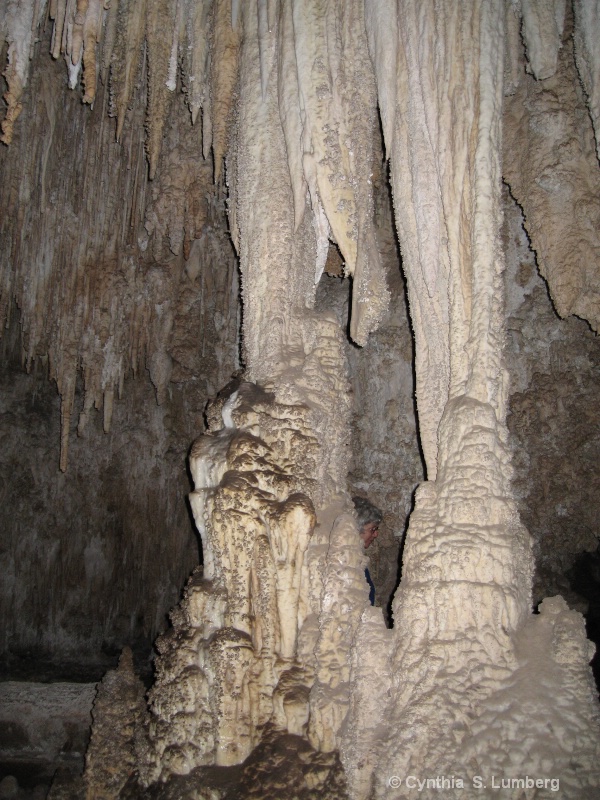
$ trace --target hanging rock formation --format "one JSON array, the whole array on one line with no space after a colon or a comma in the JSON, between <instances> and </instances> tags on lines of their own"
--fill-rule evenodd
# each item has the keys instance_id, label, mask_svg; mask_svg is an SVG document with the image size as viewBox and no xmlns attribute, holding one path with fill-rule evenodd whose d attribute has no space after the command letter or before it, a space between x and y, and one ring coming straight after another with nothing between
<instances>
[{"instance_id":1,"label":"hanging rock formation","mask_svg":"<svg viewBox=\"0 0 600 800\"><path fill-rule=\"evenodd\" d=\"M138 737L139 782L152 793L202 768L247 766L279 738L298 736L323 755L339 751L351 799L413 797L407 776L453 778L444 796L472 796L474 776L557 778L564 798L592 797L600 786L597 702L590 691L589 652L580 617L559 598L544 601L537 616L531 614L532 544L517 512L508 432L501 190L503 173L518 201L559 314L577 313L597 327L597 245L593 228L598 198L598 165L594 152L597 44L581 26L597 22L595 13L575 2L575 58L570 45L572 14L566 2L371 0L260 0L249 2L112 4L99 30L97 7L91 2L50 8L56 25L52 53L66 55L72 88L83 58L86 103L93 99L92 63L98 39L109 68L117 136L125 135L129 102L140 73L147 82L146 143L150 177L162 182L150 205L145 229L189 257L211 211L187 203L195 165L168 158L169 102L180 78L194 122L202 111L202 138L195 132L198 160L213 147L217 181L225 151L229 222L241 273L244 379L208 411L209 430L191 448L192 510L203 541L204 569L193 574L167 634L161 637L148 723ZM315 309L316 287L335 243L353 282L349 334L361 346L383 318L390 295L374 228L373 178L379 108L415 344L416 399L427 480L417 489L403 556L403 576L393 603L394 630L386 629L380 611L368 606L363 556L346 484L349 465L350 409L343 328L333 312ZM144 351L159 403L164 399L172 367L165 343L174 324L170 276L150 271L141 284L151 295L129 337L134 367ZM27 78L27 54L44 4L11 4L5 33L9 51L6 141L15 138L20 101ZM67 339L51 352L61 363L51 370L62 394L67 431L80 348L90 324L79 310ZM108 426L113 390L122 374L116 350L100 380ZM437 797L440 787L429 783L418 789L420 797ZM12 293L12 273L7 265L2 286ZM111 327L102 342L104 356L112 348ZM497 797L490 784L477 797Z\"/></svg>"}]
</instances>

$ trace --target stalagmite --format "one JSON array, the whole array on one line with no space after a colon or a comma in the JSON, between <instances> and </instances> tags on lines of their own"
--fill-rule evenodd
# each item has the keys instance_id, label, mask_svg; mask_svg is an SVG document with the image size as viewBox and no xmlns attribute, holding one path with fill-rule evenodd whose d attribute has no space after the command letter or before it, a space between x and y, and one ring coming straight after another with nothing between
<instances>
[{"instance_id":1,"label":"stalagmite","mask_svg":"<svg viewBox=\"0 0 600 800\"><path fill-rule=\"evenodd\" d=\"M147 714L144 699L144 686L135 673L132 652L128 647L121 654L117 670L111 670L98 685L92 713L95 721L93 736L86 754L86 800L111 800L117 796L136 766L135 744L136 734L140 733Z\"/></svg>"}]
</instances>

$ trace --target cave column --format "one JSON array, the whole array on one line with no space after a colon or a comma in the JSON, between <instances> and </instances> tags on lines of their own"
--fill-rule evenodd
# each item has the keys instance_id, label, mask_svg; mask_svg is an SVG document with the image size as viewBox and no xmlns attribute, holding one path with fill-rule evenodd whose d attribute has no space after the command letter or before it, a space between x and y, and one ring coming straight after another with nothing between
<instances>
[{"instance_id":1,"label":"cave column","mask_svg":"<svg viewBox=\"0 0 600 800\"><path fill-rule=\"evenodd\" d=\"M408 287L410 311L415 335L418 414L428 480L418 490L404 550L402 582L394 600L395 648L392 657L393 717L376 781L380 797L387 794L386 775L451 773L460 762L460 744L479 701L515 666L511 637L528 614L531 559L529 537L520 524L510 485L511 468L506 426L506 371L503 364L503 257L500 244L501 212L501 118L503 89L504 3L490 2L422 4L416 0L403 0L395 4L376 4L380 13L372 13L368 21L372 46L395 34L397 59L395 72L374 57L391 171L396 221Z\"/></svg>"}]
</instances>

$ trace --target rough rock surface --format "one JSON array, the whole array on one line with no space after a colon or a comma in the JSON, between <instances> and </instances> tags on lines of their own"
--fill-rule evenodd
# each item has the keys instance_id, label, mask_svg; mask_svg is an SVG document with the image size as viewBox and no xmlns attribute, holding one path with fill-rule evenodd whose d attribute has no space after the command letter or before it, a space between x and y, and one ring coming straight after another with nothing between
<instances>
[{"instance_id":1,"label":"rough rock surface","mask_svg":"<svg viewBox=\"0 0 600 800\"><path fill-rule=\"evenodd\" d=\"M598 790L598 714L590 691L587 646L580 617L559 599L543 602L539 616L531 615L531 543L518 514L509 430L501 186L503 126L509 134L504 161L534 149L510 185L541 155L525 189L535 199L556 189L556 170L544 171L559 143L560 177L571 187L586 257L557 278L545 267L558 308L594 319L596 272L594 233L584 227L595 215L593 140L594 88L585 40L579 54L589 109L579 91L567 40L571 22L565 2L478 0L470 3L375 0L260 0L210 8L208 3L112 2L99 24L98 1L51 5L54 56L65 55L71 87L77 87L81 59L90 120L106 107L115 115L126 158L112 161L118 188L134 191L131 206L95 219L95 249L63 225L59 258L26 258L26 232L46 192L50 153L35 137L37 173L8 162L6 189L10 256L1 270L5 319L14 295L21 306L26 364L46 353L63 399L62 468L66 459L78 367L82 365L86 392L79 427L83 430L93 404L103 405L105 430L110 427L115 393L128 369L148 368L159 403L168 404L174 367L171 343L182 281L199 276L196 240L218 244L219 193L201 201L212 135L213 103L232 124L226 170L230 230L240 261L245 382L224 395L209 416L210 432L194 447L192 504L206 553L205 573L193 576L162 649L147 735L138 740L138 761L148 796L218 796L219 786L195 786L207 769L248 770L241 794L284 793L293 778L296 792L344 793L336 750L341 752L352 798L410 796L409 786L390 786L391 775L453 773L466 756L473 770L561 768L564 795L575 798ZM418 488L406 538L402 582L394 600L394 632L367 606L364 563L347 488L351 408L342 326L333 312L315 308L316 287L334 238L353 282L350 334L361 345L383 318L389 297L376 229L373 171L378 99L415 343L415 385L427 481ZM1 31L8 44L7 138L27 137L21 101L44 2L12 4ZM93 146L74 162L79 185L110 179L101 121ZM296 744L300 736L311 765L308 785L280 752ZM181 104L171 98L180 77L193 119L202 111L202 131L180 128ZM55 223L75 223L88 199L82 188ZM45 115L65 140L73 117L51 110ZM57 94L32 91L29 104L57 106ZM521 75L521 20L532 80ZM143 150L160 187L149 198ZM504 93L517 97L525 86L526 99L503 114ZM547 115L548 86L556 86L559 113ZM543 223L563 209L552 202L537 211ZM280 766L270 787L261 788L272 761ZM146 139L126 126L145 117ZM584 143L571 128L585 121L590 135ZM102 51L101 82L95 83L96 45ZM509 693L531 699L513 708L504 701ZM530 234L542 262L545 233L537 239ZM374 689L371 672L379 667L384 681ZM532 676L543 668L544 684L538 692ZM227 135L221 127L215 173ZM366 724L385 707L382 725ZM67 185L67 171L56 176L58 189ZM117 236L98 252L107 230ZM525 748L514 733L524 728ZM438 796L430 785L421 797ZM194 350L183 345L182 362Z\"/></svg>"},{"instance_id":2,"label":"rough rock surface","mask_svg":"<svg viewBox=\"0 0 600 800\"><path fill-rule=\"evenodd\" d=\"M149 185L143 155L144 80L131 97L132 108L118 145L107 113L108 87L100 84L93 109L82 109L73 92L58 102L64 91L63 65L44 62L38 42L24 106L11 146L0 151L0 200L3 210L0 226L0 314L3 326L1 477L6 490L0 513L3 545L0 608L6 621L0 649L3 673L97 681L127 643L145 660L199 555L199 544L184 501L190 486L185 461L190 442L203 428L204 406L238 366L239 285L234 253L226 231L224 196L212 186L212 164L202 159L200 146L182 103L174 102L161 150L166 169ZM65 476L57 474L59 463L65 468L70 448L70 467Z\"/></svg>"},{"instance_id":3,"label":"rough rock surface","mask_svg":"<svg viewBox=\"0 0 600 800\"><path fill-rule=\"evenodd\" d=\"M28 682L4 681L0 684L0 760L3 772L12 774L24 791L32 792L36 784L48 786L55 771L59 768L81 774L85 751L88 744L91 719L90 713L95 692L95 684L56 683L48 684Z\"/></svg>"},{"instance_id":4,"label":"rough rock surface","mask_svg":"<svg viewBox=\"0 0 600 800\"><path fill-rule=\"evenodd\" d=\"M118 669L109 671L98 685L92 712L93 723L91 739L86 754L84 781L86 789L86 800L114 800L137 767L135 745L136 737L141 734L147 713L144 686L134 671L132 652L126 647L120 657Z\"/></svg>"},{"instance_id":5,"label":"rough rock surface","mask_svg":"<svg viewBox=\"0 0 600 800\"><path fill-rule=\"evenodd\" d=\"M595 331L600 323L600 280L597 267L597 255L600 244L600 174L593 129L573 56L572 23L570 18L562 37L556 72L545 80L535 80L533 76L523 74L516 92L506 98L504 117L503 171L512 193L523 210L526 226L541 274L546 278L557 313L562 317L574 314L588 321Z\"/></svg>"},{"instance_id":6,"label":"rough rock surface","mask_svg":"<svg viewBox=\"0 0 600 800\"><path fill-rule=\"evenodd\" d=\"M600 522L596 498L600 489L597 465L600 457L600 441L595 398L600 390L600 343L586 323L573 317L562 320L554 312L546 285L537 272L535 257L524 230L522 213L507 192L505 206L505 247L507 255L507 353L512 385L507 422L513 440L514 458L514 488L521 518L532 537L535 565L533 598L536 605L545 597L560 593L580 610L585 610L585 602L573 592L566 575L578 554L597 549Z\"/></svg>"}]
</instances>

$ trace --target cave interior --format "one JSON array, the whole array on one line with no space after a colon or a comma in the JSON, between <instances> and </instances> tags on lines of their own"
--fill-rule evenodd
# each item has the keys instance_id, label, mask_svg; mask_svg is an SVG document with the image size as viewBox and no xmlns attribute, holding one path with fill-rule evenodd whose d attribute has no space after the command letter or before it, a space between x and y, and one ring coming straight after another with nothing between
<instances>
[{"instance_id":1,"label":"cave interior","mask_svg":"<svg viewBox=\"0 0 600 800\"><path fill-rule=\"evenodd\" d=\"M541 609L582 633L553 658L570 676L565 698L583 738L570 745L581 757L580 782L559 771L569 749L536 762L526 736L502 751L522 758L517 776L536 765L540 776L560 773L565 797L592 798L600 785L598 747L600 661L589 642L600 643L600 166L599 162L600 4L588 0L455 3L383 2L128 0L1 0L3 133L0 155L0 438L0 575L0 798L281 798L365 798L390 796L388 777L441 761L448 775L460 752L484 769L498 768L484 737L512 743L509 724L490 714L494 698L544 685L543 650ZM378 538L365 554L358 544L350 496L367 497L384 512ZM461 732L447 751L424 723L412 740L409 726L430 702ZM110 771L106 732L128 727L147 731L144 745L130 732L122 767ZM498 578L484 544L457 546L452 535L479 542L480 531L507 555ZM552 685L537 695L530 736L538 737L550 703ZM461 594L468 548L483 594ZM445 680L468 650L481 667ZM366 599L365 556L377 591L373 609ZM491 517L485 523L469 481L481 489ZM471 469L461 440L484 458ZM389 723L368 726L390 702ZM471 681L480 688L467 711L465 701ZM421 697L418 682L440 688ZM409 732L392 744L405 719Z\"/></svg>"}]
</instances>

